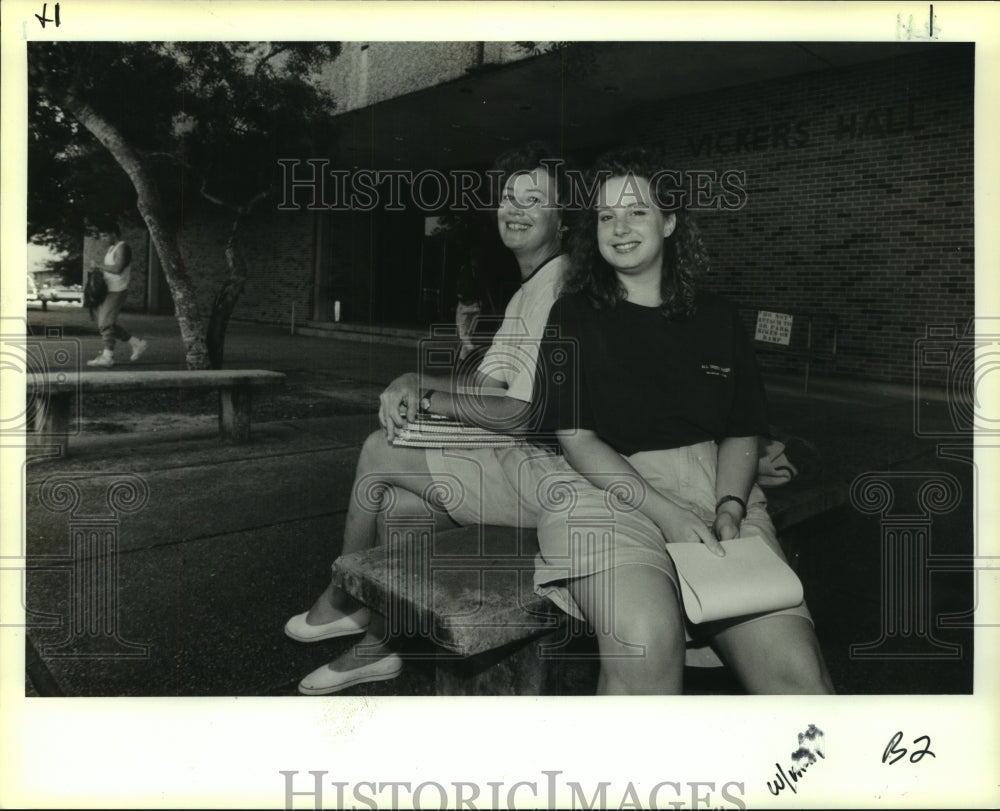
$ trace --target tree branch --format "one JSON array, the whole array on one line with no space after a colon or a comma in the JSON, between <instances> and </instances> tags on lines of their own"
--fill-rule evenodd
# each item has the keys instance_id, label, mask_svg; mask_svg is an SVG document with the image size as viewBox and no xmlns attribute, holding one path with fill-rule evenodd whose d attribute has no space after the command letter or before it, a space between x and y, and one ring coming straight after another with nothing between
<instances>
[{"instance_id":1,"label":"tree branch","mask_svg":"<svg viewBox=\"0 0 1000 811\"><path fill-rule=\"evenodd\" d=\"M164 157L183 167L200 178L201 182L199 193L203 198L219 206L239 214L242 209L211 194L207 190L207 179L203 176L188 162L173 153L160 151L141 151L141 156L149 158Z\"/></svg>"},{"instance_id":2,"label":"tree branch","mask_svg":"<svg viewBox=\"0 0 1000 811\"><path fill-rule=\"evenodd\" d=\"M259 73L264 67L266 63L279 54L289 50L289 46L272 46L270 52L259 60L254 70L253 75L256 80L259 76Z\"/></svg>"},{"instance_id":3,"label":"tree branch","mask_svg":"<svg viewBox=\"0 0 1000 811\"><path fill-rule=\"evenodd\" d=\"M207 188L207 179L202 177L199 193L203 198L209 201L235 213L239 216L240 214L240 208L230 204L208 193Z\"/></svg>"},{"instance_id":4,"label":"tree branch","mask_svg":"<svg viewBox=\"0 0 1000 811\"><path fill-rule=\"evenodd\" d=\"M180 165L193 171L193 167L182 158L171 152L157 151L138 151L144 156L150 158L165 157Z\"/></svg>"},{"instance_id":5,"label":"tree branch","mask_svg":"<svg viewBox=\"0 0 1000 811\"><path fill-rule=\"evenodd\" d=\"M268 188L259 192L250 199L241 209L241 213L248 215L252 212L253 208L273 192L273 186L269 186Z\"/></svg>"}]
</instances>

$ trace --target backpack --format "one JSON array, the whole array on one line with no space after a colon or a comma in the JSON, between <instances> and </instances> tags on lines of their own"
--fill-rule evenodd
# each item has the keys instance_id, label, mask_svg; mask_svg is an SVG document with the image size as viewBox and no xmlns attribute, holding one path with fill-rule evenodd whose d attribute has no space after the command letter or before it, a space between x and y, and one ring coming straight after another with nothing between
<instances>
[{"instance_id":1,"label":"backpack","mask_svg":"<svg viewBox=\"0 0 1000 811\"><path fill-rule=\"evenodd\" d=\"M89 272L83 292L83 306L89 309L92 321L94 317L94 311L104 300L108 294L108 290L103 272L98 270Z\"/></svg>"}]
</instances>

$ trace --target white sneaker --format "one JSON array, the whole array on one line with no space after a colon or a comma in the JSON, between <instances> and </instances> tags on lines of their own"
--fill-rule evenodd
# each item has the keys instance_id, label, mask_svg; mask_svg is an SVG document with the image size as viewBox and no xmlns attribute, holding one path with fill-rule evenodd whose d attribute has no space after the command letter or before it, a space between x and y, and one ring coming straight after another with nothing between
<instances>
[{"instance_id":1,"label":"white sneaker","mask_svg":"<svg viewBox=\"0 0 1000 811\"><path fill-rule=\"evenodd\" d=\"M114 366L114 362L113 355L105 350L95 358L87 362L87 366L109 368Z\"/></svg>"},{"instance_id":2,"label":"white sneaker","mask_svg":"<svg viewBox=\"0 0 1000 811\"><path fill-rule=\"evenodd\" d=\"M135 361L139 359L148 347L148 342L144 340L133 337L129 342L132 347L132 352L130 357L130 361Z\"/></svg>"}]
</instances>

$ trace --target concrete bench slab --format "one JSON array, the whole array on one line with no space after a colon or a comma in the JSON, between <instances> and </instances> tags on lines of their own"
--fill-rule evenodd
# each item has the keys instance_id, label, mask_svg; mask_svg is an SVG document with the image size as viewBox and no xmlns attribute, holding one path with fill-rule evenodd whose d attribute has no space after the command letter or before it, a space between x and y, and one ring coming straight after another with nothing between
<instances>
[{"instance_id":1,"label":"concrete bench slab","mask_svg":"<svg viewBox=\"0 0 1000 811\"><path fill-rule=\"evenodd\" d=\"M25 381L28 392L36 390L54 393L65 393L100 392L179 388L196 389L216 389L227 386L267 387L283 383L286 377L283 373L265 370L231 370L175 370L153 371L146 370L96 371L82 371L77 374L49 373L28 376Z\"/></svg>"},{"instance_id":2,"label":"concrete bench slab","mask_svg":"<svg viewBox=\"0 0 1000 811\"><path fill-rule=\"evenodd\" d=\"M335 580L348 592L385 614L392 631L418 631L444 650L465 657L526 640L558 628L562 616L549 601L534 593L532 582L537 541L534 531L522 531L496 526L471 526L434 534L392 529L387 543L367 551L340 558L333 566Z\"/></svg>"},{"instance_id":3,"label":"concrete bench slab","mask_svg":"<svg viewBox=\"0 0 1000 811\"><path fill-rule=\"evenodd\" d=\"M68 439L74 399L79 410L81 395L88 393L175 389L199 390L218 389L220 398L219 417L220 434L227 440L238 443L249 442L251 408L253 391L284 384L285 374L264 370L174 370L165 371L85 371L74 374L49 372L27 376L25 383L28 402L34 409L34 431L28 434L33 445L59 445L62 457L68 453Z\"/></svg>"},{"instance_id":4,"label":"concrete bench slab","mask_svg":"<svg viewBox=\"0 0 1000 811\"><path fill-rule=\"evenodd\" d=\"M537 540L534 532L494 526L469 526L436 534L421 527L389 526L386 545L340 558L333 565L334 580L346 591L384 614L390 635L422 636L435 645L427 655L435 660L435 690L438 695L535 695L543 693L559 660L546 655L539 643L553 648L567 638L566 617L547 600L535 594L532 583Z\"/></svg>"}]
</instances>

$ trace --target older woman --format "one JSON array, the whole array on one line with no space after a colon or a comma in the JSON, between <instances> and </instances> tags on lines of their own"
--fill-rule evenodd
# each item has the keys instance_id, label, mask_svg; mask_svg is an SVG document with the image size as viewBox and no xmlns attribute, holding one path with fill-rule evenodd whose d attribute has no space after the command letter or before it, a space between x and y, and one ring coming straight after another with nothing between
<instances>
[{"instance_id":1,"label":"older woman","mask_svg":"<svg viewBox=\"0 0 1000 811\"><path fill-rule=\"evenodd\" d=\"M623 694L680 693L687 638L695 630L732 667L749 692L824 693L833 691L805 604L782 611L709 623L696 629L686 624L667 544L703 543L718 555L724 554L720 541L758 533L778 556L782 556L762 493L755 483L758 437L767 427L763 390L750 345L730 304L697 288L698 277L708 266L699 236L686 212L663 207L650 183L661 167L648 151L632 150L606 156L596 164L597 201L576 238L568 294L553 307L549 324L578 346L579 371L570 388L575 394L554 405L557 433L568 467L561 486L573 488L572 511L578 524L570 531L567 512L549 511L540 520L536 588L571 614L587 619L596 632L601 660L598 692Z\"/></svg>"},{"instance_id":2,"label":"older woman","mask_svg":"<svg viewBox=\"0 0 1000 811\"><path fill-rule=\"evenodd\" d=\"M409 508L428 514L421 497L432 483L462 481L465 498L446 512L432 510L441 527L479 523L509 525L536 523L538 506L518 490L516 473L522 460L552 457L550 451L523 440L512 447L456 451L392 446L393 435L420 412L443 415L504 433L523 433L532 413L538 345L551 307L569 264L562 247L563 228L557 157L543 144L533 143L499 158L496 166L503 172L503 191L495 217L501 240L516 258L522 282L507 307L501 327L471 380L464 380L461 394L452 379L406 374L392 382L380 397L379 419L384 430L373 433L364 444L357 467L353 495L347 512L342 555L370 548L379 542L378 511L365 505L366 494L382 491L395 516ZM385 637L385 619L331 583L309 610L290 619L284 628L290 637L302 643L364 633L361 643L307 676L298 687L303 694L328 694L358 683L394 678L402 670L402 662Z\"/></svg>"}]
</instances>

